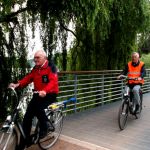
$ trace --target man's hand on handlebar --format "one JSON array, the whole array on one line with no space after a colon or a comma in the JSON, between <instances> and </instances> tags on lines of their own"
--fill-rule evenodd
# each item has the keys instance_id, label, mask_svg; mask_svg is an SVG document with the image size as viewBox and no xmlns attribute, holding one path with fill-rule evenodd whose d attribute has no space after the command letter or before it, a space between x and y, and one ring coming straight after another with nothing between
<instances>
[{"instance_id":1,"label":"man's hand on handlebar","mask_svg":"<svg viewBox=\"0 0 150 150\"><path fill-rule=\"evenodd\" d=\"M139 80L139 81L143 79L140 77L138 77L137 80Z\"/></svg>"},{"instance_id":2,"label":"man's hand on handlebar","mask_svg":"<svg viewBox=\"0 0 150 150\"><path fill-rule=\"evenodd\" d=\"M8 87L9 88L14 88L14 89L18 87L19 85L19 83L14 84L16 83L10 83Z\"/></svg>"},{"instance_id":3,"label":"man's hand on handlebar","mask_svg":"<svg viewBox=\"0 0 150 150\"><path fill-rule=\"evenodd\" d=\"M46 96L46 92L44 91L39 91L39 96L41 97L45 97Z\"/></svg>"},{"instance_id":4,"label":"man's hand on handlebar","mask_svg":"<svg viewBox=\"0 0 150 150\"><path fill-rule=\"evenodd\" d=\"M139 81L143 79L140 77L134 78L123 75L119 75L118 77L117 75L117 79L121 79L134 80L138 80Z\"/></svg>"},{"instance_id":5,"label":"man's hand on handlebar","mask_svg":"<svg viewBox=\"0 0 150 150\"><path fill-rule=\"evenodd\" d=\"M44 91L33 91L33 93L41 97L45 97L46 96L46 92Z\"/></svg>"},{"instance_id":6,"label":"man's hand on handlebar","mask_svg":"<svg viewBox=\"0 0 150 150\"><path fill-rule=\"evenodd\" d=\"M121 75L117 76L118 81L119 80L122 79L126 77L125 75Z\"/></svg>"}]
</instances>

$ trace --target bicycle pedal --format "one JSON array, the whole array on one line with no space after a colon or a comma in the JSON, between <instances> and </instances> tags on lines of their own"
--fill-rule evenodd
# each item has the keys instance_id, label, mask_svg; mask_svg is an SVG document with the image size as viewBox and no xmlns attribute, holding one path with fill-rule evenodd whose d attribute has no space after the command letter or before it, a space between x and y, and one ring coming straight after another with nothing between
<instances>
[{"instance_id":1,"label":"bicycle pedal","mask_svg":"<svg viewBox=\"0 0 150 150\"><path fill-rule=\"evenodd\" d=\"M54 132L55 130L55 128L53 126L52 128L48 128L48 132Z\"/></svg>"},{"instance_id":2,"label":"bicycle pedal","mask_svg":"<svg viewBox=\"0 0 150 150\"><path fill-rule=\"evenodd\" d=\"M10 132L9 127L11 126L2 126L1 131L4 131L8 133Z\"/></svg>"},{"instance_id":3,"label":"bicycle pedal","mask_svg":"<svg viewBox=\"0 0 150 150\"><path fill-rule=\"evenodd\" d=\"M1 127L4 129L7 129L11 126L9 124L5 124Z\"/></svg>"},{"instance_id":4,"label":"bicycle pedal","mask_svg":"<svg viewBox=\"0 0 150 150\"><path fill-rule=\"evenodd\" d=\"M125 115L127 113L123 112L122 111L122 115Z\"/></svg>"}]
</instances>

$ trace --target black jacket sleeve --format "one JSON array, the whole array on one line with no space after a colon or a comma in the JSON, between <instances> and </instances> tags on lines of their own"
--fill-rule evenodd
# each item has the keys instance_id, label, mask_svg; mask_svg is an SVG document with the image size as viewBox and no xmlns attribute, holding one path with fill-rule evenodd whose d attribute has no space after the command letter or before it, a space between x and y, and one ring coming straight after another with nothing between
<instances>
[{"instance_id":1,"label":"black jacket sleeve","mask_svg":"<svg viewBox=\"0 0 150 150\"><path fill-rule=\"evenodd\" d=\"M128 64L127 64L121 73L121 75L127 75L128 71Z\"/></svg>"},{"instance_id":2,"label":"black jacket sleeve","mask_svg":"<svg viewBox=\"0 0 150 150\"><path fill-rule=\"evenodd\" d=\"M145 63L142 67L141 72L141 78L144 78L146 74Z\"/></svg>"}]
</instances>

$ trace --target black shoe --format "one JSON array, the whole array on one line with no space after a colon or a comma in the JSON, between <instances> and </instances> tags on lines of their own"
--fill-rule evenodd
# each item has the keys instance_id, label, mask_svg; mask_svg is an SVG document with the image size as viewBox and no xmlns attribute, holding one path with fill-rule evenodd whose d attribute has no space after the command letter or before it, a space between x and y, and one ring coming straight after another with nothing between
<instances>
[{"instance_id":1,"label":"black shoe","mask_svg":"<svg viewBox=\"0 0 150 150\"><path fill-rule=\"evenodd\" d=\"M46 136L48 136L46 135L50 132L54 132L55 130L53 126L48 122L46 123L47 125L47 130L41 130L39 136L40 139L44 138Z\"/></svg>"},{"instance_id":2,"label":"black shoe","mask_svg":"<svg viewBox=\"0 0 150 150\"><path fill-rule=\"evenodd\" d=\"M39 138L42 139L45 137L46 137L47 133L48 133L47 130L45 131L40 131Z\"/></svg>"},{"instance_id":3,"label":"black shoe","mask_svg":"<svg viewBox=\"0 0 150 150\"><path fill-rule=\"evenodd\" d=\"M138 104L137 103L135 111L136 113L140 113L140 109L138 108L140 108Z\"/></svg>"},{"instance_id":4,"label":"black shoe","mask_svg":"<svg viewBox=\"0 0 150 150\"><path fill-rule=\"evenodd\" d=\"M24 139L21 135L20 140L20 142L18 146L17 144L15 150L24 150L26 146L26 140L24 140Z\"/></svg>"},{"instance_id":5,"label":"black shoe","mask_svg":"<svg viewBox=\"0 0 150 150\"><path fill-rule=\"evenodd\" d=\"M30 147L33 143L33 136L30 136L26 142L26 148Z\"/></svg>"},{"instance_id":6,"label":"black shoe","mask_svg":"<svg viewBox=\"0 0 150 150\"><path fill-rule=\"evenodd\" d=\"M47 132L51 132L49 131L54 132L55 129L54 128L50 123L51 122L47 122Z\"/></svg>"},{"instance_id":7,"label":"black shoe","mask_svg":"<svg viewBox=\"0 0 150 150\"><path fill-rule=\"evenodd\" d=\"M25 145L17 145L15 149L16 150L24 150L25 149Z\"/></svg>"}]
</instances>

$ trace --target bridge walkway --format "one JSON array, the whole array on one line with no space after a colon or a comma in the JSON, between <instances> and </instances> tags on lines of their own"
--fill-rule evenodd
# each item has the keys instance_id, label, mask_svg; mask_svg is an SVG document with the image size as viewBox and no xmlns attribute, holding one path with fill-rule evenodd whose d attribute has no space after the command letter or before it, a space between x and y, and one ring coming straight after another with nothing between
<instances>
[{"instance_id":1,"label":"bridge walkway","mask_svg":"<svg viewBox=\"0 0 150 150\"><path fill-rule=\"evenodd\" d=\"M65 118L63 130L60 139L67 139L68 142L74 141L74 143L79 144L88 148L88 146L91 150L92 144L95 150L101 149L116 150L150 150L150 94L144 94L143 101L143 108L141 117L139 119L135 119L135 117L131 116L130 116L128 120L127 127L122 131L119 130L117 119L118 111L121 101L116 102L105 105L95 108L81 112L66 116Z\"/></svg>"}]
</instances>

